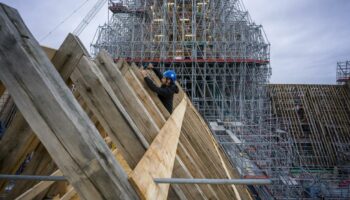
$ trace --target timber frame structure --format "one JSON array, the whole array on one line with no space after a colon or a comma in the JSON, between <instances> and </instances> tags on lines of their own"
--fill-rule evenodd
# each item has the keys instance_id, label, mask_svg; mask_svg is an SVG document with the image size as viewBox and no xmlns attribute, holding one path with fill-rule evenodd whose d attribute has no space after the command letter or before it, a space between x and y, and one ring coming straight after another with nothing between
<instances>
[{"instance_id":1,"label":"timber frame structure","mask_svg":"<svg viewBox=\"0 0 350 200\"><path fill-rule=\"evenodd\" d=\"M170 115L155 94L146 87L136 65L120 60L117 64L106 52L101 51L95 59L91 58L77 37L70 34L58 50L40 47L23 22L16 10L0 3L0 25L1 29L0 46L0 94L1 98L0 111L0 119L4 127L0 142L0 173L5 174L15 174L63 176L68 180L63 182L25 181L14 182L0 180L0 193L4 199L42 199L47 197L65 199L232 199L247 199L251 198L245 186L192 184L184 185L155 184L152 178L216 178L225 179L238 178L238 172L232 167L223 151L214 138L208 126L182 90L174 99L174 112ZM150 76L157 82L154 74L150 72Z\"/></svg>"}]
</instances>

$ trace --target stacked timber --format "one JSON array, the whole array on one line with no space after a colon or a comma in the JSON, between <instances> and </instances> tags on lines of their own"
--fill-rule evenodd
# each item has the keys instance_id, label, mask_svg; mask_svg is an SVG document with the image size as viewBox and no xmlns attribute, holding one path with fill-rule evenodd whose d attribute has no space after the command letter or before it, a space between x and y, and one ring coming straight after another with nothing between
<instances>
[{"instance_id":1,"label":"stacked timber","mask_svg":"<svg viewBox=\"0 0 350 200\"><path fill-rule=\"evenodd\" d=\"M153 182L153 178L219 178L223 179L238 178L238 174L230 164L212 135L207 125L183 91L176 95L174 101L174 112L170 115L158 98L146 85L136 65L121 60L117 63L105 52L101 51L95 59L91 58L78 38L70 34L58 50L40 47L15 10L0 3L0 67L0 94L9 93L8 104L2 107L0 112L10 107L15 107L16 112L3 112L12 114L12 120L7 126L0 143L0 174L18 174L64 176L68 182L48 182L30 181L12 182L0 180L0 192L5 199L42 199L46 198L75 199L238 199L250 199L249 193L244 186L191 184L187 185L158 185ZM155 82L159 82L154 73L150 72Z\"/></svg>"}]
</instances>

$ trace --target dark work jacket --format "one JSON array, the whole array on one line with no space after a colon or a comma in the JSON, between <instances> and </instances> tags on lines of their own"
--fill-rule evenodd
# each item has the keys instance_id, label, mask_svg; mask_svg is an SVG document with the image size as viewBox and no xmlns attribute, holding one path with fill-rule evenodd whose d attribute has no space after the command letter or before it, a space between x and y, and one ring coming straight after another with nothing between
<instances>
[{"instance_id":1,"label":"dark work jacket","mask_svg":"<svg viewBox=\"0 0 350 200\"><path fill-rule=\"evenodd\" d=\"M173 109L173 98L174 94L179 92L179 90L177 86L173 83L172 82L169 86L163 85L160 87L156 86L152 80L148 77L143 78L151 90L157 93L159 98L163 104L169 112L170 113L172 113ZM159 79L162 79L163 76L161 72L157 69L153 69Z\"/></svg>"}]
</instances>

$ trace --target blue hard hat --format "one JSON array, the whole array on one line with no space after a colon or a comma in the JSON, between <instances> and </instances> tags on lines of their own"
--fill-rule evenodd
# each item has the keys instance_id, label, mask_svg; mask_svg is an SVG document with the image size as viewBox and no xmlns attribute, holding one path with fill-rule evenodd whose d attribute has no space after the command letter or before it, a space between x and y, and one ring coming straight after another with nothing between
<instances>
[{"instance_id":1,"label":"blue hard hat","mask_svg":"<svg viewBox=\"0 0 350 200\"><path fill-rule=\"evenodd\" d=\"M176 75L175 71L172 70L168 70L164 72L163 75L164 77L170 79L175 82L176 80Z\"/></svg>"}]
</instances>

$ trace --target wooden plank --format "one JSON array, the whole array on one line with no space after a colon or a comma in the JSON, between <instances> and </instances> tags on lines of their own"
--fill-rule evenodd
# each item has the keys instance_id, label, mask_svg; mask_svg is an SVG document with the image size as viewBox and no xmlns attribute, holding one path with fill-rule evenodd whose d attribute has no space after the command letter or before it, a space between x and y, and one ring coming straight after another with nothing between
<instances>
[{"instance_id":1,"label":"wooden plank","mask_svg":"<svg viewBox=\"0 0 350 200\"><path fill-rule=\"evenodd\" d=\"M133 127L130 126L123 114L123 108L118 99L113 94L109 94L106 89L109 86L106 79L104 78L96 64L84 56L79 63L77 68L72 74L71 78L75 85L77 90L81 95L89 108L94 114L104 129L111 138L113 142L122 153L124 157L128 162L130 166L134 168L145 152L145 149L135 134Z\"/></svg>"},{"instance_id":2,"label":"wooden plank","mask_svg":"<svg viewBox=\"0 0 350 200\"><path fill-rule=\"evenodd\" d=\"M187 103L185 98L181 103L175 110L158 134L141 160L133 171L130 176L130 180L137 189L142 199L157 200L165 200L167 197L170 184L160 184L158 185L154 183L153 178L171 178L172 173L176 154L177 147L180 135L182 123Z\"/></svg>"},{"instance_id":3,"label":"wooden plank","mask_svg":"<svg viewBox=\"0 0 350 200\"><path fill-rule=\"evenodd\" d=\"M39 194L44 191L56 182L52 181L41 181L33 187L28 190L16 198L16 200L29 200L33 199ZM61 171L57 170L55 172L50 175L53 176L62 176L62 175Z\"/></svg>"},{"instance_id":4,"label":"wooden plank","mask_svg":"<svg viewBox=\"0 0 350 200\"><path fill-rule=\"evenodd\" d=\"M10 93L19 109L64 174L80 195L84 198L100 199L109 198L137 199L137 197L127 181L127 177L120 165L116 162L108 148L96 129L82 109L32 35L27 29L16 10L1 4L0 19L0 24L2 28L0 40L0 54L3 59L0 60L0 78Z\"/></svg>"}]
</instances>

